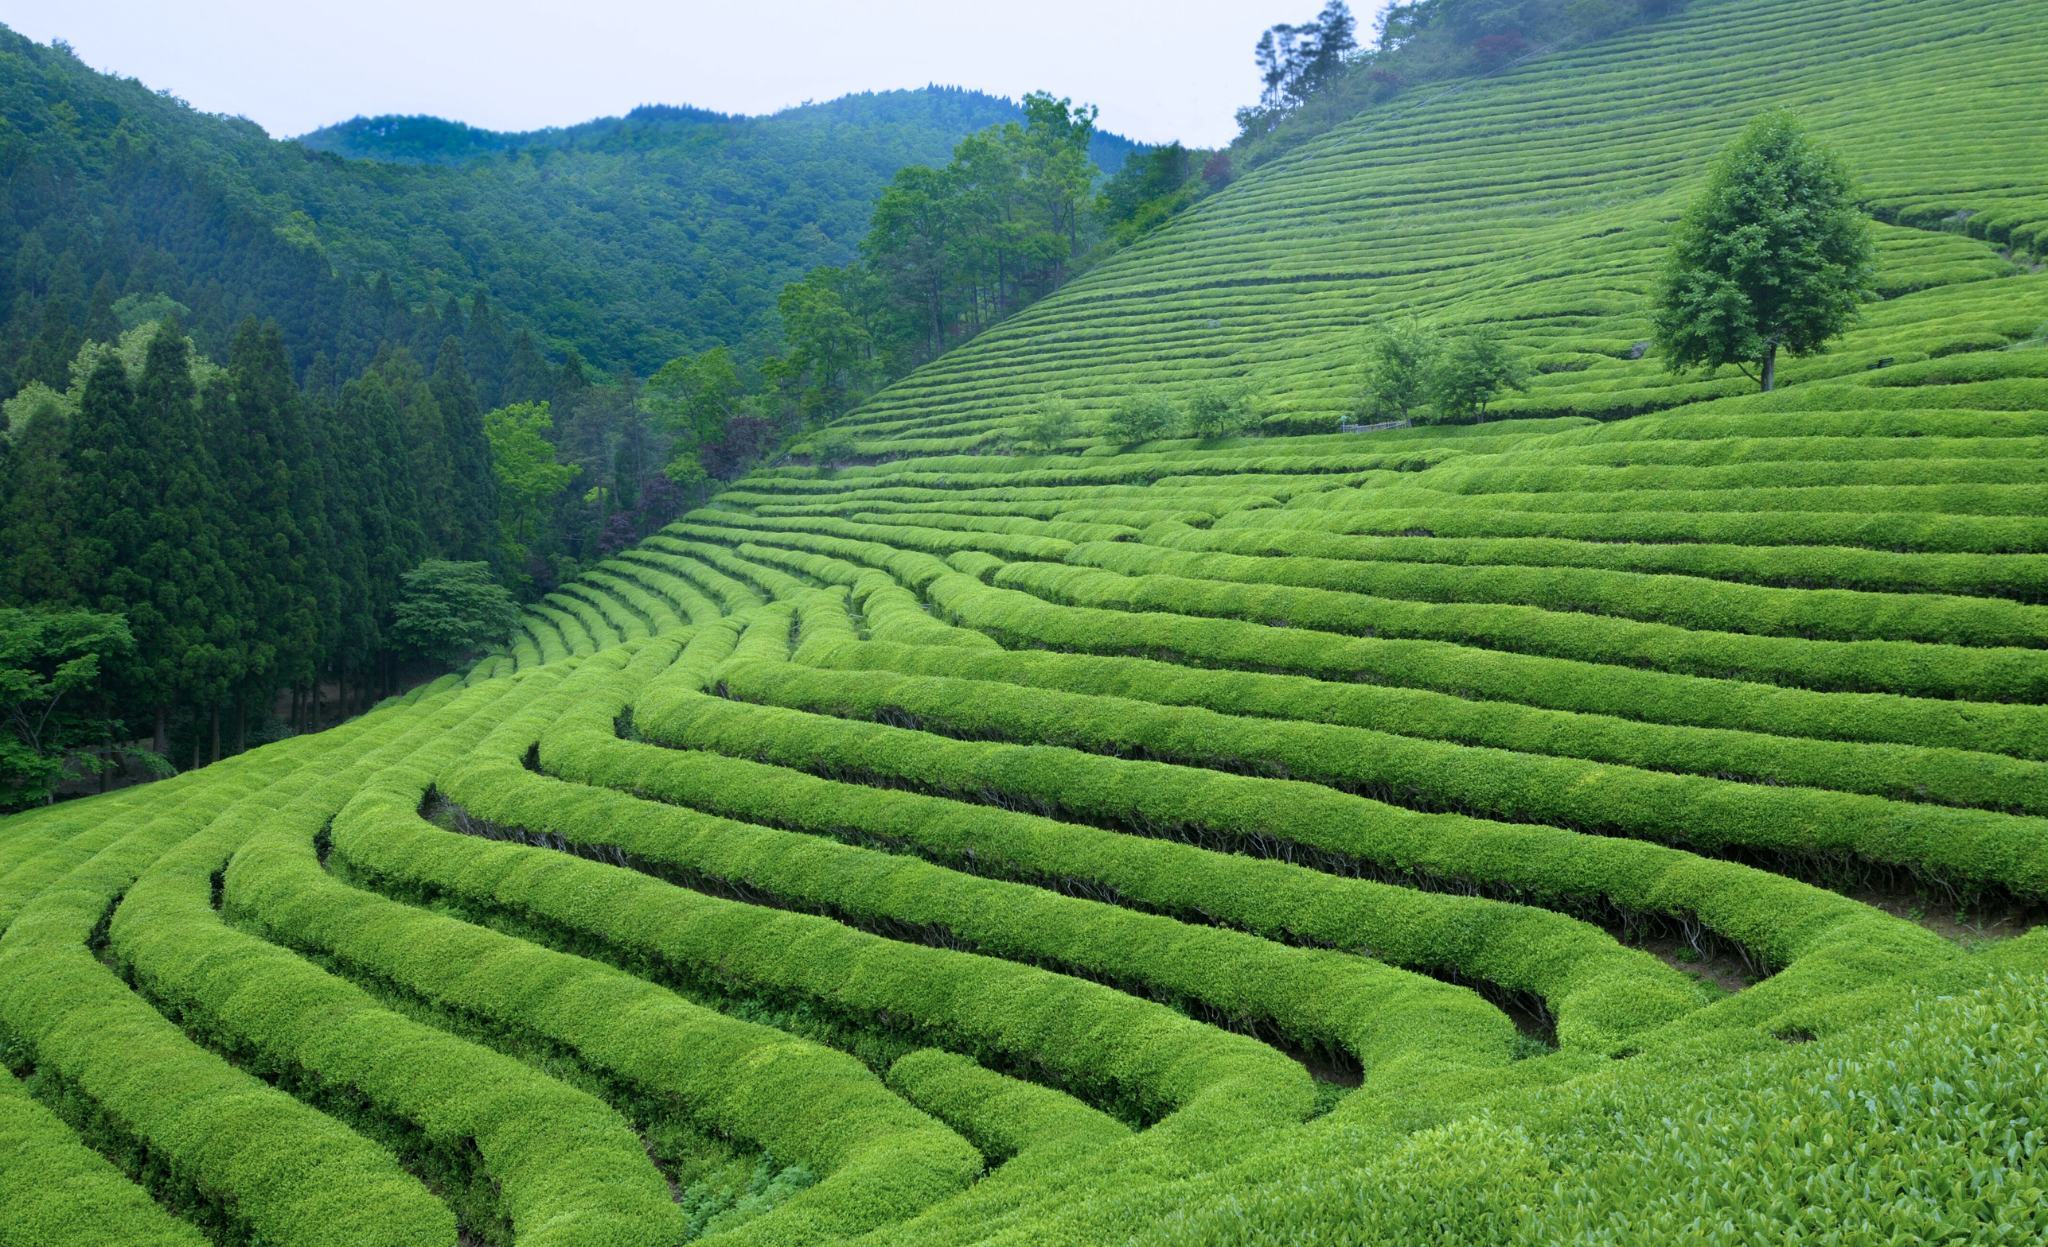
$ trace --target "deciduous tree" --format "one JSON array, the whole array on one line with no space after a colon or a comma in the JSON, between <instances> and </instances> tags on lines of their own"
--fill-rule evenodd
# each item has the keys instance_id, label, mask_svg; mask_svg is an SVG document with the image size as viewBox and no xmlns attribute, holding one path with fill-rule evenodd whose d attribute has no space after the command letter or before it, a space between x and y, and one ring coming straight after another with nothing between
<instances>
[{"instance_id":1,"label":"deciduous tree","mask_svg":"<svg viewBox=\"0 0 2048 1247\"><path fill-rule=\"evenodd\" d=\"M1736 363L1766 391L1774 388L1776 358L1781 349L1799 357L1820 352L1854 320L1859 304L1872 297L1874 246L1867 217L1855 205L1852 178L1836 151L1810 134L1790 110L1775 109L1759 115L1720 155L1705 187L1676 227L1653 309L1654 332L1668 367L1674 371Z\"/></svg>"}]
</instances>

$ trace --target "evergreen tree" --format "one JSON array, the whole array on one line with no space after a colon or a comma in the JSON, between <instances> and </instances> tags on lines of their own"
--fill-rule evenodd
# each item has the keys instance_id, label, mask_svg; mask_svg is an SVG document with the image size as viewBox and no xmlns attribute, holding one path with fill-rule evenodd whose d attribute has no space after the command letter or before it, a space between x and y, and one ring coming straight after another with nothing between
<instances>
[{"instance_id":1,"label":"evergreen tree","mask_svg":"<svg viewBox=\"0 0 2048 1247\"><path fill-rule=\"evenodd\" d=\"M444 422L443 440L450 459L450 490L442 525L446 543L442 552L454 562L485 561L493 550L497 515L496 487L491 470L490 445L485 434L481 406L465 365L466 353L462 344L451 337L443 342L430 388Z\"/></svg>"},{"instance_id":2,"label":"evergreen tree","mask_svg":"<svg viewBox=\"0 0 2048 1247\"><path fill-rule=\"evenodd\" d=\"M224 536L232 541L237 532L225 524L218 477L207 446L200 416L200 393L192 375L190 342L175 322L165 322L151 339L134 400L142 444L159 466L154 504L143 516L143 543L135 567L149 584L148 610L131 603L129 619L138 644L137 674L143 691L165 710L178 701L190 701L210 718L214 756L218 755L219 702L248 669L247 629L254 604L228 567ZM210 381L209 407L230 405L226 378ZM202 751L195 744L194 763Z\"/></svg>"},{"instance_id":3,"label":"evergreen tree","mask_svg":"<svg viewBox=\"0 0 2048 1247\"><path fill-rule=\"evenodd\" d=\"M72 310L69 300L54 294L44 300L40 328L20 366L17 378L18 385L39 381L55 389L63 389L68 381L68 366L80 343L80 336L72 321Z\"/></svg>"},{"instance_id":4,"label":"evergreen tree","mask_svg":"<svg viewBox=\"0 0 2048 1247\"><path fill-rule=\"evenodd\" d=\"M410 501L405 510L412 524L423 534L429 551L444 552L452 547L449 523L453 505L453 461L446 435L446 422L424 372L411 352L401 347L382 354L372 372L382 383L382 392L391 404L404 451L400 473L406 479Z\"/></svg>"},{"instance_id":5,"label":"evergreen tree","mask_svg":"<svg viewBox=\"0 0 2048 1247\"><path fill-rule=\"evenodd\" d=\"M552 399L557 379L542 356L529 332L521 328L512 346L502 392L496 405L527 402L544 402Z\"/></svg>"},{"instance_id":6,"label":"evergreen tree","mask_svg":"<svg viewBox=\"0 0 2048 1247\"><path fill-rule=\"evenodd\" d=\"M292 382L281 333L275 324L260 325L250 316L239 327L231 350L232 420L216 422L210 429L230 520L239 530L237 579L249 590L254 606L250 664L237 695L238 708L244 712L272 697L281 684L303 684L317 669L321 634L317 597L319 552L305 528L318 514L318 482L304 471L311 454L301 398Z\"/></svg>"},{"instance_id":7,"label":"evergreen tree","mask_svg":"<svg viewBox=\"0 0 2048 1247\"><path fill-rule=\"evenodd\" d=\"M479 410L491 408L502 402L510 348L503 321L494 315L485 289L479 287L472 298L471 310L463 340L463 361L475 386Z\"/></svg>"},{"instance_id":8,"label":"evergreen tree","mask_svg":"<svg viewBox=\"0 0 2048 1247\"><path fill-rule=\"evenodd\" d=\"M385 646L383 627L396 595L400 577L429 554L428 540L423 525L401 407L381 373L371 371L344 386L340 403L337 442L342 448L354 486L356 519L360 529L363 597L349 604L350 615L339 656L345 669L355 673L358 682L371 671Z\"/></svg>"},{"instance_id":9,"label":"evergreen tree","mask_svg":"<svg viewBox=\"0 0 2048 1247\"><path fill-rule=\"evenodd\" d=\"M89 342L112 342L119 336L120 326L114 310L117 294L115 285L110 275L102 274L95 287L82 331L83 340Z\"/></svg>"},{"instance_id":10,"label":"evergreen tree","mask_svg":"<svg viewBox=\"0 0 2048 1247\"><path fill-rule=\"evenodd\" d=\"M0 441L7 457L0 512L0 591L0 600L23 607L74 604L81 600L78 579L84 553L78 548L77 515L73 500L73 484L68 466L72 423L58 394L40 387L9 403L9 437Z\"/></svg>"},{"instance_id":11,"label":"evergreen tree","mask_svg":"<svg viewBox=\"0 0 2048 1247\"><path fill-rule=\"evenodd\" d=\"M145 516L157 496L156 461L143 440L132 386L121 359L110 351L101 356L86 378L71 433L68 461L77 534L77 557L73 572L75 593L99 612L129 614L131 629L139 633L155 624L149 583L140 570ZM157 689L142 689L147 705L154 709L165 704ZM119 676L127 684L134 673L124 667Z\"/></svg>"}]
</instances>

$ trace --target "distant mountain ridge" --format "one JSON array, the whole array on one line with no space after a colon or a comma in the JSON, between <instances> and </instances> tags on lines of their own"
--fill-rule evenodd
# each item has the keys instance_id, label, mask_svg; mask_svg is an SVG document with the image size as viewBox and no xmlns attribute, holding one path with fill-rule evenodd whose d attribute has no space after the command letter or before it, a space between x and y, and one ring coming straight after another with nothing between
<instances>
[{"instance_id":1,"label":"distant mountain ridge","mask_svg":"<svg viewBox=\"0 0 2048 1247\"><path fill-rule=\"evenodd\" d=\"M912 91L861 92L757 115L729 113L686 105L652 104L638 106L621 117L603 117L572 125L524 131L496 131L426 114L359 116L296 136L291 142L347 158L398 164L466 165L493 156L530 149L607 151L643 145L664 135L713 127L736 129L767 124L857 124L887 114L902 96L930 93L959 101L961 117L978 117L976 128L1023 118L1021 108L1011 99L969 89L932 85ZM1144 146L1118 134L1099 130L1090 146L1090 156L1106 174L1115 172L1129 153Z\"/></svg>"}]
</instances>

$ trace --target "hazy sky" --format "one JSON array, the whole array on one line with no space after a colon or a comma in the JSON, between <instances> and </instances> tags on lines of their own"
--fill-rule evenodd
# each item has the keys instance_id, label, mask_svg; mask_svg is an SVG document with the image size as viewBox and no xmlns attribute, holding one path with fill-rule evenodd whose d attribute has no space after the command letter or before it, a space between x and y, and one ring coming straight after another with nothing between
<instances>
[{"instance_id":1,"label":"hazy sky","mask_svg":"<svg viewBox=\"0 0 2048 1247\"><path fill-rule=\"evenodd\" d=\"M1259 93L1251 49L1266 25L1312 19L1323 0L1044 0L1030 4L958 0L783 0L779 3L631 0L457 2L438 0L0 0L0 21L40 43L64 38L87 64L166 89L205 111L244 115L281 138L359 115L428 113L506 131L570 124L648 103L687 104L730 112L759 113L861 90L951 84L1015 97L1039 87L1101 106L1101 125L1141 140L1218 145L1236 133L1231 113ZM1353 0L1362 27L1380 0Z\"/></svg>"}]
</instances>

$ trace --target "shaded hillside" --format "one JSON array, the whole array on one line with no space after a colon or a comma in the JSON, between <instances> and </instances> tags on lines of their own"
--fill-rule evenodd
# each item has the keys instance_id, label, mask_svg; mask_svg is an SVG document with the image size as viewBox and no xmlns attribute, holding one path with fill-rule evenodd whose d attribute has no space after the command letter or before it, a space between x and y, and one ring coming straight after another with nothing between
<instances>
[{"instance_id":1,"label":"shaded hillside","mask_svg":"<svg viewBox=\"0 0 2048 1247\"><path fill-rule=\"evenodd\" d=\"M401 304L432 309L487 288L498 310L555 354L573 347L593 364L647 374L677 354L723 344L756 356L776 343L775 294L814 265L850 259L879 191L903 164L943 161L964 133L1022 115L1008 100L942 88L856 96L758 119L662 107L537 135L489 136L503 151L459 167L350 160L268 136L247 121L199 113L136 82L94 73L67 52L0 31L0 169L6 173L0 242L16 259L0 276L0 361L51 382L90 322L95 296L166 295L185 306L201 348L219 353L243 314L276 317L301 368L318 349L342 359L365 330L344 307L347 284L387 275ZM406 128L380 148L356 125L351 149L413 157ZM1120 140L1103 139L1105 158L1120 158ZM369 330L372 343L390 336L381 324Z\"/></svg>"}]
</instances>

